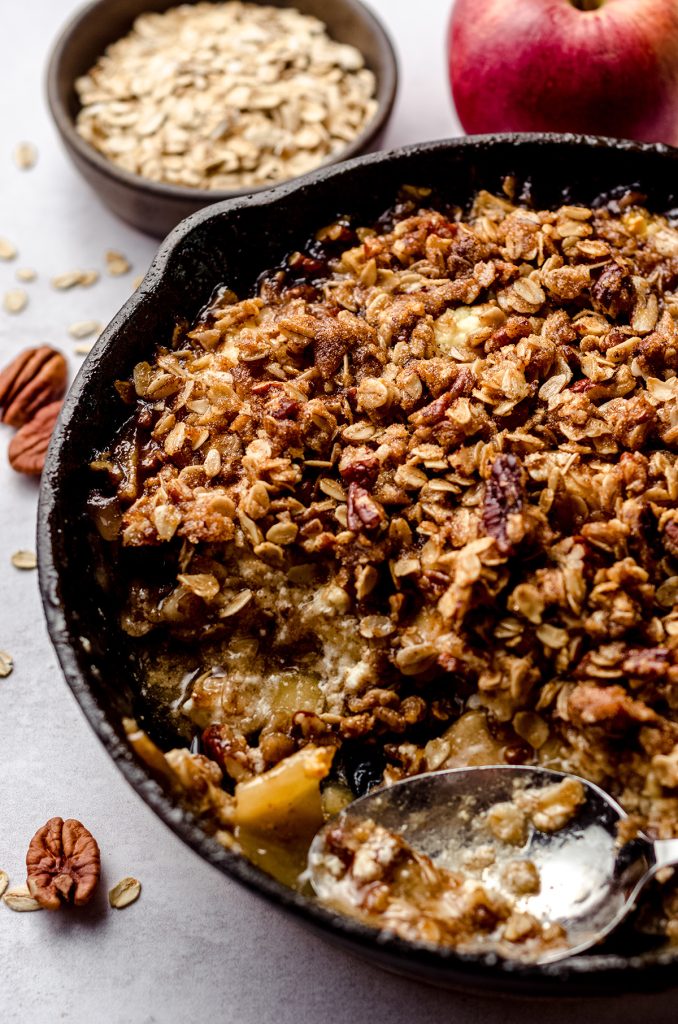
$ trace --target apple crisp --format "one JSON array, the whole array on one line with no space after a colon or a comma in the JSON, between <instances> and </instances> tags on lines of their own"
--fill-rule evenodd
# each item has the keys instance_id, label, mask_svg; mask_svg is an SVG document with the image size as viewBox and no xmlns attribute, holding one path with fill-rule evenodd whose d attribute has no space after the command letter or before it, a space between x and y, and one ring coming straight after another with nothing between
<instances>
[{"instance_id":1,"label":"apple crisp","mask_svg":"<svg viewBox=\"0 0 678 1024\"><path fill-rule=\"evenodd\" d=\"M200 735L202 753L174 752L175 761L211 781L198 789L201 816L232 843L233 789L267 777L308 747L334 753L317 806L331 814L365 788L429 770L497 763L537 763L581 775L605 787L651 837L678 834L678 230L631 195L595 206L541 210L481 191L466 211L440 204L425 190L409 189L377 223L367 228L339 218L242 298L223 287L194 324L184 324L117 388L130 407L130 421L110 451L97 453L100 486L93 498L103 535L117 545L128 576L122 626L141 654L146 685L188 737ZM665 899L669 934L678 935L678 903L667 887Z\"/></svg>"},{"instance_id":2,"label":"apple crisp","mask_svg":"<svg viewBox=\"0 0 678 1024\"><path fill-rule=\"evenodd\" d=\"M322 900L344 913L393 932L411 941L461 948L466 952L490 947L506 956L534 957L565 946L565 931L555 923L541 921L521 908L521 897L538 889L540 877L529 860L512 863L505 892L486 887L467 866L464 872L450 871L416 850L401 837L369 819L353 819L348 816L328 829L325 851L317 857L316 868Z\"/></svg>"},{"instance_id":3,"label":"apple crisp","mask_svg":"<svg viewBox=\"0 0 678 1024\"><path fill-rule=\"evenodd\" d=\"M558 782L532 787L514 776L508 799L493 803L482 783L456 799L451 793L437 804L429 789L403 799L395 789L383 800L383 790L332 818L313 840L308 856L308 871L315 893L326 904L347 915L410 940L457 948L464 952L495 952L508 957L542 961L560 956L580 944L586 931L579 927L571 935L563 924L552 919L553 861L550 867L538 834L559 832L570 825L570 834L561 837L551 850L562 851L570 840L577 844L584 837L576 819L587 798L583 782L567 775ZM596 886L595 882L578 892L582 903ZM540 898L543 881L546 892L545 900ZM443 823L438 819L448 813L450 817ZM399 828L392 828L400 813Z\"/></svg>"}]
</instances>

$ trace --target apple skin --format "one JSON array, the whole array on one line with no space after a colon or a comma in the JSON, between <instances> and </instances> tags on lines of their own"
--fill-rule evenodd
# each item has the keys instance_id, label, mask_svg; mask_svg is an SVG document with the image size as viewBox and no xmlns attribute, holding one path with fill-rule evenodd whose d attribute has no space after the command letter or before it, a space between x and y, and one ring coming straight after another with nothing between
<instances>
[{"instance_id":1,"label":"apple skin","mask_svg":"<svg viewBox=\"0 0 678 1024\"><path fill-rule=\"evenodd\" d=\"M678 2L674 0L600 0L596 10L582 10L571 0L456 0L449 25L448 44L450 79L455 106L464 129L470 133L529 131L572 132L621 137L678 145Z\"/></svg>"}]
</instances>

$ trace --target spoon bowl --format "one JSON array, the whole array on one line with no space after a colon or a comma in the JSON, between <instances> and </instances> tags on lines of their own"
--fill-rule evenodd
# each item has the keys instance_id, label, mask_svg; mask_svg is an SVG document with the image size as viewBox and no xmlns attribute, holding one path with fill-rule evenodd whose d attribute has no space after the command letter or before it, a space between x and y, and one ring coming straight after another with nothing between
<instances>
[{"instance_id":1,"label":"spoon bowl","mask_svg":"<svg viewBox=\"0 0 678 1024\"><path fill-rule=\"evenodd\" d=\"M535 962L548 963L579 953L602 941L630 913L643 886L662 867L678 861L678 840L651 841L643 835L622 846L619 839L619 825L628 817L620 805L599 787L581 778L585 799L561 828L546 832L530 824L522 845L509 844L495 837L486 825L486 813L497 804L511 803L521 790L537 790L576 776L539 767L507 765L456 769L422 774L374 791L350 804L341 814L349 819L368 819L405 839L413 849L428 856L436 864L451 871L465 870L479 850L492 852L479 877L484 886L501 891L502 875L510 861L530 860L540 874L540 892L515 899L516 908L546 922L558 922L566 931L566 942L561 948L544 950ZM319 899L331 899L332 878L325 868L326 836L334 821L318 832L309 851L309 877Z\"/></svg>"}]
</instances>

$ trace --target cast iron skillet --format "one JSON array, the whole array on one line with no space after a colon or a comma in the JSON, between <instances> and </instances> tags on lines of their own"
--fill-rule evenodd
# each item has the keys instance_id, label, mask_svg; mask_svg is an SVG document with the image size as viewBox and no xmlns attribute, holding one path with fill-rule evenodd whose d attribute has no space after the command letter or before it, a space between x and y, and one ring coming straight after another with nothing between
<instances>
[{"instance_id":1,"label":"cast iron skillet","mask_svg":"<svg viewBox=\"0 0 678 1024\"><path fill-rule=\"evenodd\" d=\"M678 973L678 957L621 939L609 949L540 968L501 961L492 955L471 956L419 947L385 936L319 906L279 884L243 858L224 849L203 833L191 816L175 804L128 747L120 719L133 713L143 724L145 712L134 692L137 669L131 645L119 630L111 593L109 554L84 513L85 497L92 482L87 466L95 449L106 448L128 413L115 392L113 381L128 376L135 362L150 356L154 344L170 337L176 317L192 318L210 297L216 285L224 282L245 296L262 270L274 266L317 228L344 211L359 215L359 222L370 223L390 205L402 184L433 186L454 202L464 203L479 187L498 190L505 175L513 173L538 204L555 205L565 200L593 201L596 196L628 186L646 193L649 207L662 212L674 207L678 178L678 150L663 146L566 135L504 135L436 142L369 156L311 174L297 183L217 204L188 217L165 239L144 281L101 336L70 390L51 443L42 482L38 519L40 585L49 631L68 683L90 723L123 774L163 821L213 866L275 902L337 944L383 967L437 984L466 989L558 996L614 993L670 987ZM152 736L154 722L144 723Z\"/></svg>"}]
</instances>

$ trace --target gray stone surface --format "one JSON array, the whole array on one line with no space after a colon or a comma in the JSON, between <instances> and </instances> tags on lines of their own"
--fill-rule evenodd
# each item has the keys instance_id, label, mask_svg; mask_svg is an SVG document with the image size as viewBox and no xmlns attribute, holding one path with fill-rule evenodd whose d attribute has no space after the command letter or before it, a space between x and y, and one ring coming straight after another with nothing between
<instances>
[{"instance_id":1,"label":"gray stone surface","mask_svg":"<svg viewBox=\"0 0 678 1024\"><path fill-rule=\"evenodd\" d=\"M17 914L0 905L0 1020L5 1024L41 1024L45 1022L128 1024L222 1021L256 1024L332 1021L336 1024L402 1024L453 1019L461 1024L518 1024L537 1017L544 1024L595 1018L602 1024L642 1017L659 1024L675 1020L672 998L611 999L605 1002L524 1004L443 993L384 974L328 946L271 907L206 866L159 822L123 780L89 729L60 674L43 622L35 573L20 573L9 565L10 554L19 547L32 548L37 487L9 471L3 454L11 431L0 426L0 647L11 651L17 664L13 674L0 682L0 864L16 882L23 881L23 858L28 838L52 814L82 818L97 836L103 852L104 880L95 903L79 914ZM18 261L0 264L0 293L13 286L16 267L31 266L39 271L26 311L14 318L0 311L0 362L37 340L58 345L70 354L74 372L81 360L73 354L67 326L80 319L108 319L128 296L133 276L145 270L155 244L113 220L66 162L48 118L43 98L43 72L48 47L73 6L72 0L1 0L0 47L0 235L11 238L21 251ZM387 143L394 145L458 132L448 97L443 55L447 0L373 0L395 36L401 56L402 88ZM105 278L91 289L57 293L48 284L50 276L75 267L102 267L106 248L119 248L135 267L125 278ZM120 913L106 909L105 890L126 873L143 880L143 895L136 905ZM20 174L9 159L14 144L23 138L37 143L40 159L34 170Z\"/></svg>"}]
</instances>

